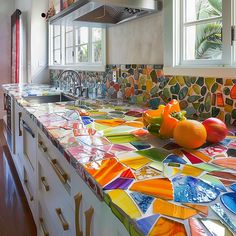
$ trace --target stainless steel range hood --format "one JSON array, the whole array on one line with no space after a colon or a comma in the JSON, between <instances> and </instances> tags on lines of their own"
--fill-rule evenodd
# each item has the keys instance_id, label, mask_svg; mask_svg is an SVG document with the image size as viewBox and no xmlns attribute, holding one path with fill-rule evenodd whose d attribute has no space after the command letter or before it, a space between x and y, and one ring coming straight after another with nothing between
<instances>
[{"instance_id":1,"label":"stainless steel range hood","mask_svg":"<svg viewBox=\"0 0 236 236\"><path fill-rule=\"evenodd\" d=\"M72 5L68 8L50 19L50 23L54 23L59 20L66 20L67 23L70 22L76 23L77 22L91 23L105 25L110 25L119 24L135 19L154 13L158 11L162 10L162 0L78 0Z\"/></svg>"}]
</instances>

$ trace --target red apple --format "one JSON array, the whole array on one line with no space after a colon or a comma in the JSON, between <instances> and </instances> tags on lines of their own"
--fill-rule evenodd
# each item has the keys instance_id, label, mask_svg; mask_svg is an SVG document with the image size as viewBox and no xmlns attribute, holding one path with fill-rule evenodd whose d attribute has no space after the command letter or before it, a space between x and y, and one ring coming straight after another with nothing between
<instances>
[{"instance_id":1,"label":"red apple","mask_svg":"<svg viewBox=\"0 0 236 236\"><path fill-rule=\"evenodd\" d=\"M217 118L209 118L202 122L203 126L204 125L207 132L207 141L212 143L216 143L221 141L226 137L227 133L227 128L224 122L220 120Z\"/></svg>"}]
</instances>

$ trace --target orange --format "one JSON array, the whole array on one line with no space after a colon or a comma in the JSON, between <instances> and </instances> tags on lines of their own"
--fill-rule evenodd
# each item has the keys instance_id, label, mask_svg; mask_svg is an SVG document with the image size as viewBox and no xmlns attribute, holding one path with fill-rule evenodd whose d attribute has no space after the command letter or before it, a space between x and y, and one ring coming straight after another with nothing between
<instances>
[{"instance_id":1,"label":"orange","mask_svg":"<svg viewBox=\"0 0 236 236\"><path fill-rule=\"evenodd\" d=\"M178 122L178 123L174 130L174 139L177 144L185 148L193 149L198 148L204 144L206 142L207 134L205 127L199 122L194 120L186 120Z\"/></svg>"}]
</instances>

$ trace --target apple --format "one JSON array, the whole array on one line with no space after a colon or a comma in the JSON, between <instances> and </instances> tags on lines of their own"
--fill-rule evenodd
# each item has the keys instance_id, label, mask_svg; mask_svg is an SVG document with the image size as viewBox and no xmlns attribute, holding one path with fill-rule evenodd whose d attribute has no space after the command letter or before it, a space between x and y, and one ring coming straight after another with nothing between
<instances>
[{"instance_id":1,"label":"apple","mask_svg":"<svg viewBox=\"0 0 236 236\"><path fill-rule=\"evenodd\" d=\"M216 143L221 141L226 137L227 133L227 128L224 122L220 120L217 118L209 118L202 122L207 132L207 141L212 143Z\"/></svg>"}]
</instances>

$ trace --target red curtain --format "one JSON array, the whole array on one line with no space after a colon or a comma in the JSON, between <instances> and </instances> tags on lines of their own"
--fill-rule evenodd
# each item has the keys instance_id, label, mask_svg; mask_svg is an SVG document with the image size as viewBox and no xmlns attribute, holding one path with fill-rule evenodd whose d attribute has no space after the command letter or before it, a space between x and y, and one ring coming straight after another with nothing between
<instances>
[{"instance_id":1,"label":"red curtain","mask_svg":"<svg viewBox=\"0 0 236 236\"><path fill-rule=\"evenodd\" d=\"M21 11L18 9L12 14L11 19L11 82L14 83L19 83L19 75L20 57L20 19Z\"/></svg>"}]
</instances>

